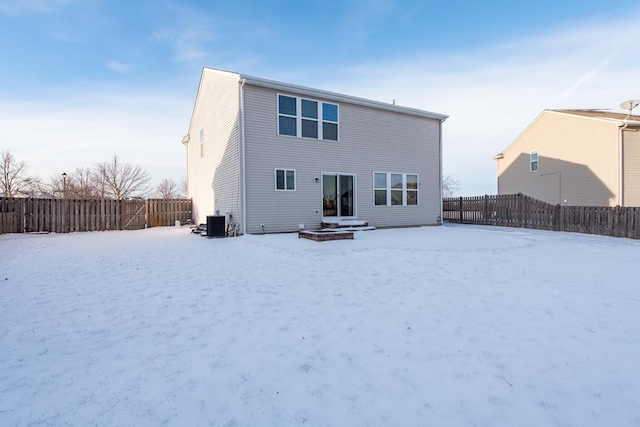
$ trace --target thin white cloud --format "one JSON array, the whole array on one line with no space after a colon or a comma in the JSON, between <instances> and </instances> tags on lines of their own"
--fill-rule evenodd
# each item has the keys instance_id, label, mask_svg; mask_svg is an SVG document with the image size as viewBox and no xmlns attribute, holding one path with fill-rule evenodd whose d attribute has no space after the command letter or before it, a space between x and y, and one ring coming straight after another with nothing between
<instances>
[{"instance_id":1,"label":"thin white cloud","mask_svg":"<svg viewBox=\"0 0 640 427\"><path fill-rule=\"evenodd\" d=\"M561 102L571 95L572 93L585 84L586 84L592 79L600 74L605 70L607 66L611 64L617 56L621 54L623 50L623 46L621 45L612 51L603 58L591 69L583 76L566 90L556 101Z\"/></svg>"},{"instance_id":2,"label":"thin white cloud","mask_svg":"<svg viewBox=\"0 0 640 427\"><path fill-rule=\"evenodd\" d=\"M161 29L155 31L151 34L150 39L155 42L169 46L173 51L172 59L177 62L194 61L202 58L207 55L207 44L220 38L211 30L214 26L213 20L206 13L179 6L173 4L171 8L173 12L174 20L171 24Z\"/></svg>"},{"instance_id":3,"label":"thin white cloud","mask_svg":"<svg viewBox=\"0 0 640 427\"><path fill-rule=\"evenodd\" d=\"M107 67L112 70L119 73L125 73L131 70L131 64L120 63L120 62L113 60L109 60L107 63Z\"/></svg>"},{"instance_id":4,"label":"thin white cloud","mask_svg":"<svg viewBox=\"0 0 640 427\"><path fill-rule=\"evenodd\" d=\"M359 0L345 3L351 10L343 20L343 33L352 41L358 43L363 43L374 32L379 29L377 21L383 18L387 18L397 10L396 0Z\"/></svg>"}]
</instances>

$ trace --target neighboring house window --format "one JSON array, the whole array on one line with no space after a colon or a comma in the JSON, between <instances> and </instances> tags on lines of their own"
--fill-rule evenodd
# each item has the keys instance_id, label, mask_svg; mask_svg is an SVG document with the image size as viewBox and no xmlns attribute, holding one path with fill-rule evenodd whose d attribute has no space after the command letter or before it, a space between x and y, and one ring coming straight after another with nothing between
<instances>
[{"instance_id":1,"label":"neighboring house window","mask_svg":"<svg viewBox=\"0 0 640 427\"><path fill-rule=\"evenodd\" d=\"M418 174L374 172L374 204L377 206L405 206L418 205Z\"/></svg>"},{"instance_id":2,"label":"neighboring house window","mask_svg":"<svg viewBox=\"0 0 640 427\"><path fill-rule=\"evenodd\" d=\"M532 151L530 154L530 170L531 172L535 172L539 170L538 158L538 154L537 151Z\"/></svg>"},{"instance_id":3,"label":"neighboring house window","mask_svg":"<svg viewBox=\"0 0 640 427\"><path fill-rule=\"evenodd\" d=\"M199 132L199 137L200 143L199 148L200 146L200 157L203 157L204 155L204 130L202 127Z\"/></svg>"},{"instance_id":4,"label":"neighboring house window","mask_svg":"<svg viewBox=\"0 0 640 427\"><path fill-rule=\"evenodd\" d=\"M278 134L297 137L338 141L338 105L315 100L278 94Z\"/></svg>"},{"instance_id":5,"label":"neighboring house window","mask_svg":"<svg viewBox=\"0 0 640 427\"><path fill-rule=\"evenodd\" d=\"M295 191L295 170L285 169L275 169L275 186L276 190L289 191Z\"/></svg>"}]
</instances>

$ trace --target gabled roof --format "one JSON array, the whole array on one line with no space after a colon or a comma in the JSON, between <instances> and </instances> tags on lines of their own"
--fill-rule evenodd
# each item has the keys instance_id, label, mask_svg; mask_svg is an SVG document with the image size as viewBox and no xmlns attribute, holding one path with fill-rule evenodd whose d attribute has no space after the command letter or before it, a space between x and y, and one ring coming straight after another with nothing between
<instances>
[{"instance_id":1,"label":"gabled roof","mask_svg":"<svg viewBox=\"0 0 640 427\"><path fill-rule=\"evenodd\" d=\"M428 118L445 121L449 116L441 114L413 108L399 106L391 104L352 96L323 90L261 78L248 75L205 67L203 70L203 75L205 70L222 73L237 75L239 80L247 84L303 95L320 98L332 101L349 103L368 107Z\"/></svg>"},{"instance_id":2,"label":"gabled roof","mask_svg":"<svg viewBox=\"0 0 640 427\"><path fill-rule=\"evenodd\" d=\"M640 121L640 116L636 116L625 113L617 113L608 111L585 109L556 109L552 110L547 110L562 113L574 115L594 118L607 119L621 121L627 120L636 121Z\"/></svg>"},{"instance_id":3,"label":"gabled roof","mask_svg":"<svg viewBox=\"0 0 640 427\"><path fill-rule=\"evenodd\" d=\"M593 109L545 109L518 137L514 139L512 143L504 150L493 157L494 161L503 158L505 152L509 150L531 126L533 126L543 115L547 113L564 114L578 116L589 119L599 120L615 124L620 127L627 125L635 127L640 125L640 117L623 113L617 113Z\"/></svg>"}]
</instances>

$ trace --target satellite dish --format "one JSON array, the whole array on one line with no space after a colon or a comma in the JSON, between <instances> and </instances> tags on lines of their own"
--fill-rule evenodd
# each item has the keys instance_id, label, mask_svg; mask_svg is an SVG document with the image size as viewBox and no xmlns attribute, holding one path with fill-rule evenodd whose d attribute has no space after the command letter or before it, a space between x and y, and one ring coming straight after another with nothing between
<instances>
[{"instance_id":1,"label":"satellite dish","mask_svg":"<svg viewBox=\"0 0 640 427\"><path fill-rule=\"evenodd\" d=\"M640 105L640 100L636 99L631 99L633 100L628 100L620 104L620 106L622 109L631 111L632 110L639 105Z\"/></svg>"}]
</instances>

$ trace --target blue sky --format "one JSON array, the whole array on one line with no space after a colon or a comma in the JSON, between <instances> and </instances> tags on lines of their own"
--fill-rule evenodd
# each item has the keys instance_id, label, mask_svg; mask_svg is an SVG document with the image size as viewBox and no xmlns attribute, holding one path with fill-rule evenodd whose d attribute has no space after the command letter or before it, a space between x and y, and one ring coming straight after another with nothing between
<instances>
[{"instance_id":1,"label":"blue sky","mask_svg":"<svg viewBox=\"0 0 640 427\"><path fill-rule=\"evenodd\" d=\"M494 155L503 150L544 108L609 108L617 111L622 100L640 97L640 24L640 5L635 1L492 1L238 1L0 0L0 151L7 149L29 165L29 171L44 178L107 159L114 153L149 170L156 182L168 177L180 182L185 174L184 148L179 141L187 131L202 66L207 66L384 101L451 115L444 128L444 165L461 182L463 195L496 193Z\"/></svg>"}]
</instances>

